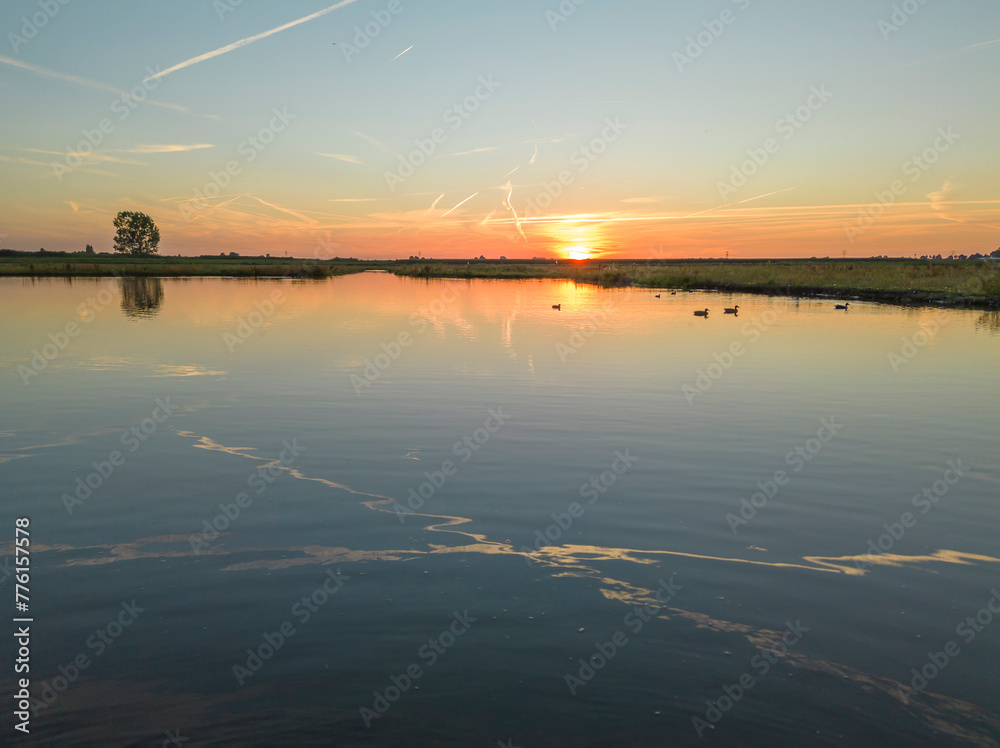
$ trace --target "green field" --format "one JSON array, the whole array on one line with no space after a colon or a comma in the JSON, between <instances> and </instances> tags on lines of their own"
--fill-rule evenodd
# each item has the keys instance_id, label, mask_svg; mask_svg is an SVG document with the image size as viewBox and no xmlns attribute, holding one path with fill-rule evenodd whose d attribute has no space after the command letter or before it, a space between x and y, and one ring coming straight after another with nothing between
<instances>
[{"instance_id":1,"label":"green field","mask_svg":"<svg viewBox=\"0 0 1000 748\"><path fill-rule=\"evenodd\" d=\"M205 276L250 278L265 277L322 278L363 271L378 264L346 260L322 261L287 258L239 258L155 257L138 259L119 255L93 255L46 253L19 253L14 255L6 254L0 257L0 276L53 277L94 277L122 275L152 277L188 277Z\"/></svg>"},{"instance_id":2,"label":"green field","mask_svg":"<svg viewBox=\"0 0 1000 748\"><path fill-rule=\"evenodd\" d=\"M412 261L304 260L284 258L156 257L139 260L115 255L12 253L5 251L0 256L0 276L53 277L137 276L154 277L191 277L195 276L323 278L377 269L411 277L515 279L558 278L608 287L627 286L679 290L702 289L795 296L824 296L910 304L932 304L1000 309L1000 263L971 260L856 260L624 261L503 261L429 260Z\"/></svg>"}]
</instances>

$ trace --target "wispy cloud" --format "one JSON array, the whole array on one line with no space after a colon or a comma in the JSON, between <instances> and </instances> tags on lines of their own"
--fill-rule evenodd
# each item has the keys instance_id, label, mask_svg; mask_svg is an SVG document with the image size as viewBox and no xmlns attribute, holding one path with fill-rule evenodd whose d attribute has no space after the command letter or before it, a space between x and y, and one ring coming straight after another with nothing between
<instances>
[{"instance_id":1,"label":"wispy cloud","mask_svg":"<svg viewBox=\"0 0 1000 748\"><path fill-rule=\"evenodd\" d=\"M983 42L967 46L963 49L970 51L978 49L983 48L1000 45L1000 39L990 40L992 41Z\"/></svg>"},{"instance_id":2,"label":"wispy cloud","mask_svg":"<svg viewBox=\"0 0 1000 748\"><path fill-rule=\"evenodd\" d=\"M523 141L520 141L520 144L524 144L533 145L547 143L558 143L567 141L575 137L575 135L571 134L566 136L552 136L540 138L536 138Z\"/></svg>"},{"instance_id":3,"label":"wispy cloud","mask_svg":"<svg viewBox=\"0 0 1000 748\"><path fill-rule=\"evenodd\" d=\"M367 134L357 131L352 131L353 134L365 140L380 150L386 153L391 153L391 151L383 144Z\"/></svg>"},{"instance_id":4,"label":"wispy cloud","mask_svg":"<svg viewBox=\"0 0 1000 748\"><path fill-rule=\"evenodd\" d=\"M891 68L891 70L900 70L921 65L930 62L938 61L950 58L1000 45L1000 39L982 42L966 46L955 51L941 55L916 61Z\"/></svg>"},{"instance_id":5,"label":"wispy cloud","mask_svg":"<svg viewBox=\"0 0 1000 748\"><path fill-rule=\"evenodd\" d=\"M497 147L482 147L466 151L453 153L452 155L457 156L461 156L489 152L497 150Z\"/></svg>"},{"instance_id":6,"label":"wispy cloud","mask_svg":"<svg viewBox=\"0 0 1000 748\"><path fill-rule=\"evenodd\" d=\"M138 145L129 149L123 149L116 151L124 153L153 154L166 153L184 152L202 149L215 148L214 144L151 144L147 145Z\"/></svg>"},{"instance_id":7,"label":"wispy cloud","mask_svg":"<svg viewBox=\"0 0 1000 748\"><path fill-rule=\"evenodd\" d=\"M43 162L23 157L13 157L0 154L0 162L14 163L33 166L44 167L52 170L53 162ZM119 176L116 174L103 170L80 167L78 170L82 172L92 174L104 176ZM58 155L65 155L63 152Z\"/></svg>"},{"instance_id":8,"label":"wispy cloud","mask_svg":"<svg viewBox=\"0 0 1000 748\"><path fill-rule=\"evenodd\" d=\"M941 219L961 223L963 219L954 212L955 201L959 191L953 177L950 177L944 181L940 190L931 193L926 196L931 202L930 206L932 211L936 213Z\"/></svg>"},{"instance_id":9,"label":"wispy cloud","mask_svg":"<svg viewBox=\"0 0 1000 748\"><path fill-rule=\"evenodd\" d=\"M0 55L0 63L20 68L39 75L77 84L83 86L115 93L125 93L115 87L68 74L53 71L19 60Z\"/></svg>"},{"instance_id":10,"label":"wispy cloud","mask_svg":"<svg viewBox=\"0 0 1000 748\"><path fill-rule=\"evenodd\" d=\"M666 199L665 196L647 196L643 197L634 197L621 199L619 202L631 204L646 204L659 202L662 200Z\"/></svg>"},{"instance_id":11,"label":"wispy cloud","mask_svg":"<svg viewBox=\"0 0 1000 748\"><path fill-rule=\"evenodd\" d=\"M0 154L0 161L12 163L19 163L29 165L34 165L38 166L51 167L51 164L47 162L42 162L29 159L22 157L11 157Z\"/></svg>"},{"instance_id":12,"label":"wispy cloud","mask_svg":"<svg viewBox=\"0 0 1000 748\"><path fill-rule=\"evenodd\" d=\"M354 156L344 154L330 153L318 152L318 155L354 164L363 164L363 162Z\"/></svg>"},{"instance_id":13,"label":"wispy cloud","mask_svg":"<svg viewBox=\"0 0 1000 748\"><path fill-rule=\"evenodd\" d=\"M15 59L0 55L0 63L16 67L41 76L55 79L81 86L109 92L133 100L130 93L114 86L68 74L50 70ZM174 104L154 101L146 97L144 103L189 114L196 114L186 107ZM199 116L211 116L209 115L195 115Z\"/></svg>"},{"instance_id":14,"label":"wispy cloud","mask_svg":"<svg viewBox=\"0 0 1000 748\"><path fill-rule=\"evenodd\" d=\"M85 161L92 162L100 162L115 163L138 166L148 166L147 163L132 159L115 156L102 152L94 151L90 153L82 153L78 154L79 158ZM66 152L31 148L19 149L24 152L65 157ZM51 163L46 163L45 166L51 166Z\"/></svg>"},{"instance_id":15,"label":"wispy cloud","mask_svg":"<svg viewBox=\"0 0 1000 748\"><path fill-rule=\"evenodd\" d=\"M147 81L164 77L172 73L199 63L225 54L281 32L288 29L315 19L353 3L358 0L343 0L343 1L311 14L250 37L242 39L204 54L191 58L145 79Z\"/></svg>"},{"instance_id":16,"label":"wispy cloud","mask_svg":"<svg viewBox=\"0 0 1000 748\"><path fill-rule=\"evenodd\" d=\"M328 201L335 202L369 202L378 201L378 198L335 198Z\"/></svg>"}]
</instances>

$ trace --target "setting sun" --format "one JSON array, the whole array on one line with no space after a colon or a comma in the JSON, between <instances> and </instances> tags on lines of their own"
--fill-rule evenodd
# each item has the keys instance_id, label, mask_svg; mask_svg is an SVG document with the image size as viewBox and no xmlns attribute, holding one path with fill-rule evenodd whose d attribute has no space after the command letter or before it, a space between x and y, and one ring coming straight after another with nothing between
<instances>
[{"instance_id":1,"label":"setting sun","mask_svg":"<svg viewBox=\"0 0 1000 748\"><path fill-rule=\"evenodd\" d=\"M573 260L586 260L591 258L591 248L584 246L572 246L563 249L562 251L567 258Z\"/></svg>"}]
</instances>

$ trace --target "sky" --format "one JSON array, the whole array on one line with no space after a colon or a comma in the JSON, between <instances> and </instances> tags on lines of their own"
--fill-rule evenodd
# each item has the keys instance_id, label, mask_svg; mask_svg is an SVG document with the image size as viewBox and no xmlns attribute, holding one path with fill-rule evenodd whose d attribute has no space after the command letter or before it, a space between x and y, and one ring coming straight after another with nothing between
<instances>
[{"instance_id":1,"label":"sky","mask_svg":"<svg viewBox=\"0 0 1000 748\"><path fill-rule=\"evenodd\" d=\"M0 247L24 250L111 251L116 213L135 209L149 214L161 230L160 254L266 254L305 257L671 258L852 257L987 253L1000 246L1000 95L1000 6L992 0L845 0L835 3L765 0L680 1L508 0L502 3L399 0L284 0L3 0L0 23Z\"/></svg>"}]
</instances>

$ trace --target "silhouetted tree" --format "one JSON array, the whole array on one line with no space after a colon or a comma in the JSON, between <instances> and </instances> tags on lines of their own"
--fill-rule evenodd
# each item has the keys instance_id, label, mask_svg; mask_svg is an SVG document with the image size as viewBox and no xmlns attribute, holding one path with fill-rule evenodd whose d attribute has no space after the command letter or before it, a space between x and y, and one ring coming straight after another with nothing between
<instances>
[{"instance_id":1,"label":"silhouetted tree","mask_svg":"<svg viewBox=\"0 0 1000 748\"><path fill-rule=\"evenodd\" d=\"M92 245L88 244L86 246L85 253L90 254L94 254L94 249Z\"/></svg>"},{"instance_id":2,"label":"silhouetted tree","mask_svg":"<svg viewBox=\"0 0 1000 748\"><path fill-rule=\"evenodd\" d=\"M140 256L151 256L156 254L160 238L159 231L152 219L142 212L123 211L118 213L114 221L117 232L114 241L114 251Z\"/></svg>"}]
</instances>

